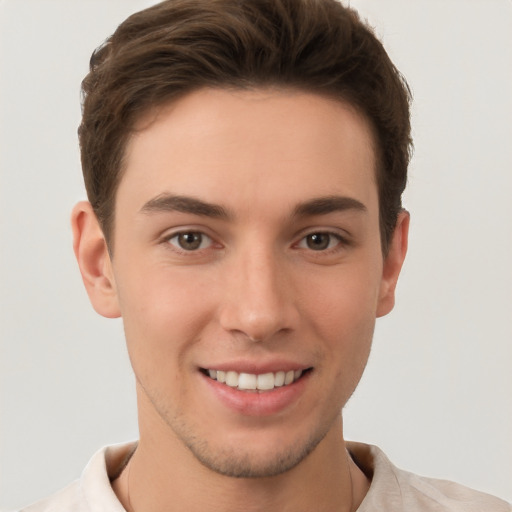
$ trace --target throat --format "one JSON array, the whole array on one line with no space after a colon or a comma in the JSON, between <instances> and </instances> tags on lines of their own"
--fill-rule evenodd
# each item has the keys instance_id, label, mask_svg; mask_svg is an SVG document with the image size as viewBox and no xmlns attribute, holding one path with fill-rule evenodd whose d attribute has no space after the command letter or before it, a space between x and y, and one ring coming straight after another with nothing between
<instances>
[{"instance_id":1,"label":"throat","mask_svg":"<svg viewBox=\"0 0 512 512\"><path fill-rule=\"evenodd\" d=\"M303 510L335 510L344 512L355 511L369 488L369 482L348 454L342 437L340 417L313 451L300 464L285 472L275 476L255 478L236 478L223 475L210 470L191 457L188 448L166 439L152 439L146 445L141 438L139 446L118 478L111 483L119 500L127 512L182 510L189 512L203 512L207 510L222 512L241 510L249 512L277 512Z\"/></svg>"}]
</instances>

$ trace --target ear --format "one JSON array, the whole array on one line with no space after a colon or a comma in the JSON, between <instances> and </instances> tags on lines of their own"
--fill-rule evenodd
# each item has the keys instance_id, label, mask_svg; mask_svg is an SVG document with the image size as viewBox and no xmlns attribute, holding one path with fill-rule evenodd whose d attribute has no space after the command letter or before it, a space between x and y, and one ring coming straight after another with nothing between
<instances>
[{"instance_id":1,"label":"ear","mask_svg":"<svg viewBox=\"0 0 512 512\"><path fill-rule=\"evenodd\" d=\"M397 221L390 244L388 252L384 260L382 277L377 308L377 317L381 317L387 314L393 309L395 302L395 291L398 279L407 251L410 216L407 211L402 210L398 216Z\"/></svg>"},{"instance_id":2,"label":"ear","mask_svg":"<svg viewBox=\"0 0 512 512\"><path fill-rule=\"evenodd\" d=\"M73 247L85 287L92 305L96 312L107 318L116 318L121 316L118 301L113 273L111 260L106 241L96 216L89 201L79 202L73 209L71 219L73 235Z\"/></svg>"}]
</instances>

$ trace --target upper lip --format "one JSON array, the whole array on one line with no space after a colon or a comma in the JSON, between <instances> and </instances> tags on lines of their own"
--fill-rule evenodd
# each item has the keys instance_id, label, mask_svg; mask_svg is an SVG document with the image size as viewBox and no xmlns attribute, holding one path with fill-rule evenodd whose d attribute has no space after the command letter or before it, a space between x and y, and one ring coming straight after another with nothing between
<instances>
[{"instance_id":1,"label":"upper lip","mask_svg":"<svg viewBox=\"0 0 512 512\"><path fill-rule=\"evenodd\" d=\"M264 362L245 360L240 360L227 362L209 363L205 366L201 365L200 368L208 370L233 371L240 373L256 374L275 373L279 371L301 370L305 370L312 367L312 365L301 363L282 359L284 360L275 360Z\"/></svg>"}]
</instances>

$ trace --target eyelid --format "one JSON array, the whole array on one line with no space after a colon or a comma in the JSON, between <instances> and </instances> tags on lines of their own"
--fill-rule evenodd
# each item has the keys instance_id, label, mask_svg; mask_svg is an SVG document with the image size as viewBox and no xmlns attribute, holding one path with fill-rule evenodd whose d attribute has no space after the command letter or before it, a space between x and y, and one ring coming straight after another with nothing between
<instances>
[{"instance_id":1,"label":"eyelid","mask_svg":"<svg viewBox=\"0 0 512 512\"><path fill-rule=\"evenodd\" d=\"M331 243L333 238L338 242L337 246L340 243L344 243L345 239L339 234L331 231L322 231L318 230L314 231L308 233L301 237L296 246L300 247L303 243L307 243L307 237L314 235L322 235L331 237ZM329 247L323 251L326 251L334 247ZM302 248L309 249L308 247L304 247Z\"/></svg>"},{"instance_id":2,"label":"eyelid","mask_svg":"<svg viewBox=\"0 0 512 512\"><path fill-rule=\"evenodd\" d=\"M308 227L297 232L294 238L299 241L305 238L310 235L317 234L324 234L333 236L341 240L348 242L351 238L350 233L344 229L340 228L334 227L312 226L314 227Z\"/></svg>"},{"instance_id":3,"label":"eyelid","mask_svg":"<svg viewBox=\"0 0 512 512\"><path fill-rule=\"evenodd\" d=\"M296 241L291 248L302 251L316 258L331 256L344 252L354 245L354 241L349 233L341 229L330 227L310 227L297 234ZM316 234L326 235L336 239L337 243L330 247L323 249L314 249L307 246L307 237ZM332 239L329 243L332 244Z\"/></svg>"},{"instance_id":4,"label":"eyelid","mask_svg":"<svg viewBox=\"0 0 512 512\"><path fill-rule=\"evenodd\" d=\"M215 246L221 249L222 244L217 241L215 236L208 231L211 231L202 226L197 226L192 225L188 226L181 226L166 230L159 238L157 242L171 247L169 248L176 252L191 255L201 253L210 249ZM186 234L189 233L196 233L201 235L209 240L209 243L207 247L200 248L193 250L187 250L179 247L179 245L171 243L171 240L182 234Z\"/></svg>"},{"instance_id":5,"label":"eyelid","mask_svg":"<svg viewBox=\"0 0 512 512\"><path fill-rule=\"evenodd\" d=\"M207 235L201 232L197 231L184 231L173 234L172 236L168 237L167 242L172 245L177 249L181 251L188 252L197 252L203 250L207 248L213 244L213 240ZM180 236L184 234L196 234L201 236L201 241L200 246L196 249L192 249L188 250L183 248L179 246L177 241L176 245L171 241L174 239L178 239L179 235ZM202 247L206 243L208 247Z\"/></svg>"}]
</instances>

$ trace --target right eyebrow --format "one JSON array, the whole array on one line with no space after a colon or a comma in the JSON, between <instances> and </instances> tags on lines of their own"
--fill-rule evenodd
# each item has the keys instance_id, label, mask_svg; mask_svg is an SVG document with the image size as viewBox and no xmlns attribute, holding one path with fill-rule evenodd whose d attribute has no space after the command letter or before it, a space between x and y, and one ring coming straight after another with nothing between
<instances>
[{"instance_id":1,"label":"right eyebrow","mask_svg":"<svg viewBox=\"0 0 512 512\"><path fill-rule=\"evenodd\" d=\"M222 219L226 220L232 217L222 206L216 204L205 202L194 197L168 194L163 193L153 198L144 204L140 210L141 213L166 212L174 211L202 216Z\"/></svg>"},{"instance_id":2,"label":"right eyebrow","mask_svg":"<svg viewBox=\"0 0 512 512\"><path fill-rule=\"evenodd\" d=\"M338 211L355 211L367 213L367 207L360 201L351 197L332 195L333 196L318 197L297 205L294 211L294 217L303 217L321 215L326 215Z\"/></svg>"}]
</instances>

